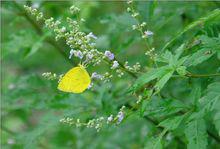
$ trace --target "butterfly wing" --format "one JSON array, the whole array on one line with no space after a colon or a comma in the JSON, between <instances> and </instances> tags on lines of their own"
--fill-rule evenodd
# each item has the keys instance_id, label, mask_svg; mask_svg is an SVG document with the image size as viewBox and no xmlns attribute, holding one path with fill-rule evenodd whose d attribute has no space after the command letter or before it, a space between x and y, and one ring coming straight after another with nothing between
<instances>
[{"instance_id":1,"label":"butterfly wing","mask_svg":"<svg viewBox=\"0 0 220 149\"><path fill-rule=\"evenodd\" d=\"M58 89L65 92L80 93L87 89L91 82L91 81L90 77L88 73L83 66L78 66L80 67L75 67L69 70L61 79L58 85Z\"/></svg>"}]
</instances>

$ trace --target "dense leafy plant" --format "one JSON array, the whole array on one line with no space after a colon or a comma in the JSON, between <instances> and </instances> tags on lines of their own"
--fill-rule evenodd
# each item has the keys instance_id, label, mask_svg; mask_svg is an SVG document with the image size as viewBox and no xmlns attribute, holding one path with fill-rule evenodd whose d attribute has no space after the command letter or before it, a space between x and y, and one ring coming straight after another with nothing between
<instances>
[{"instance_id":1,"label":"dense leafy plant","mask_svg":"<svg viewBox=\"0 0 220 149\"><path fill-rule=\"evenodd\" d=\"M2 120L1 132L3 137L2 144L5 148L145 148L149 149L170 148L187 148L191 149L216 148L220 147L220 37L220 17L219 2L193 2L189 4L185 2L132 1L124 2L48 2L44 1L36 2L3 2L1 11L4 22L2 24L2 58L3 62L2 75ZM64 93L56 89L59 80L67 70L78 65L79 63L83 64L91 76L92 82L87 90L81 94Z\"/></svg>"}]
</instances>

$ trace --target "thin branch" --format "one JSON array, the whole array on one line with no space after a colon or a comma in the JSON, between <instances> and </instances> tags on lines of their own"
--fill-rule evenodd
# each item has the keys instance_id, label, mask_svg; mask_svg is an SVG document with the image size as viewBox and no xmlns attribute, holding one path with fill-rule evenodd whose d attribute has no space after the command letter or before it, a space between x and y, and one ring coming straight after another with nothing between
<instances>
[{"instance_id":1,"label":"thin branch","mask_svg":"<svg viewBox=\"0 0 220 149\"><path fill-rule=\"evenodd\" d=\"M134 78L137 78L136 74L132 72L125 68L123 64L117 60L120 66L123 70L129 74Z\"/></svg>"},{"instance_id":2,"label":"thin branch","mask_svg":"<svg viewBox=\"0 0 220 149\"><path fill-rule=\"evenodd\" d=\"M41 28L28 14L24 9L23 7L19 5L16 1L12 1L15 7L19 10L21 15L30 23L38 34L39 35L43 35L43 32ZM76 63L75 62L70 60L67 55L64 51L53 39L49 38L48 37L45 41L51 45L60 52L62 56L63 55L67 61L74 65L76 65Z\"/></svg>"},{"instance_id":3,"label":"thin branch","mask_svg":"<svg viewBox=\"0 0 220 149\"><path fill-rule=\"evenodd\" d=\"M212 74L193 74L189 73L185 75L188 77L197 78L207 77L211 77L220 76L220 73Z\"/></svg>"}]
</instances>

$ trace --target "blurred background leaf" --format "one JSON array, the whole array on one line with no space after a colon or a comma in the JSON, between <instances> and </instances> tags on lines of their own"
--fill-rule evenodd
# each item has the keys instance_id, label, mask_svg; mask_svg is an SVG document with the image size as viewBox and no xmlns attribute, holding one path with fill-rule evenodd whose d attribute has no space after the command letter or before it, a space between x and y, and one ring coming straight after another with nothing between
<instances>
[{"instance_id":1,"label":"blurred background leaf","mask_svg":"<svg viewBox=\"0 0 220 149\"><path fill-rule=\"evenodd\" d=\"M193 105L192 102L201 96L189 94L197 85L205 102L212 98L212 92L205 94L206 88L210 89L213 82L217 82L220 78L181 79L169 76L165 79L158 85L161 89L161 97L167 97L162 99L155 97L143 106L141 117L138 112L131 116L119 126L108 126L98 133L92 129L71 127L58 123L61 118L68 116L86 121L90 119L117 113L120 107L127 103L132 104L136 102L135 97L126 94L128 87L135 85L133 79L127 75L122 78L115 77L111 82L107 83L100 82L96 83L93 88L80 95L67 94L57 91L57 80L49 81L40 76L44 72L50 72L62 74L74 66L68 59L69 47L63 41L55 42L59 47L53 45L53 35L39 23L42 34L31 23L17 5L22 8L26 4L36 7L45 14L47 18L53 17L62 21L63 25L67 25L64 18L72 16L68 10L73 3L81 9L81 15L86 21L80 28L87 33L92 32L98 36L97 47L100 51L110 50L114 52L120 61L129 61L129 65L139 62L148 73L138 75L141 84L163 77L154 72L148 76L150 72L147 67L149 60L144 54L146 50L139 34L132 30L132 25L137 23L126 11L127 4L122 1L48 1L38 0L40 1L16 1L17 6L14 1L1 1L1 57L2 67L1 72L2 78L1 87L2 95L1 116L2 120L1 133L1 144L4 149L35 148L133 148L152 148L152 144L156 148L175 148L179 149L186 148L189 142L188 148L204 146L215 149L220 148L219 143L207 136L205 129L209 129L220 134L219 109L215 107L202 119L190 121L184 134L184 127L180 123L177 130L167 133L161 138L157 138L161 128L143 117L148 116L155 118L159 122L164 122L163 126L177 128L165 125L167 117L172 117L176 123L176 117ZM209 14L220 7L220 3L216 1L180 2L150 1L136 1L135 5L140 13L141 21L146 21L149 29L153 31L154 35L151 42L159 54L164 45L193 22ZM199 74L206 74L219 72L220 64L219 40L220 30L220 18L219 16L182 34L168 49L174 51L184 43L193 48L184 48L183 56L190 55L184 65L189 66L187 70ZM104 72L110 69L102 66L87 68L90 74L95 71ZM214 104L219 105L219 99ZM179 141L175 136L181 138ZM194 132L198 129L199 133Z\"/></svg>"}]
</instances>

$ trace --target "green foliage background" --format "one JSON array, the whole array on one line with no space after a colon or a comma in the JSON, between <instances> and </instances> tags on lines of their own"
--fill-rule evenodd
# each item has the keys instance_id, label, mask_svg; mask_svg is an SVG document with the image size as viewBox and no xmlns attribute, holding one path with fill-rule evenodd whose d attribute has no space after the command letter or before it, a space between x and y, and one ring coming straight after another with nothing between
<instances>
[{"instance_id":1,"label":"green foliage background","mask_svg":"<svg viewBox=\"0 0 220 149\"><path fill-rule=\"evenodd\" d=\"M1 88L1 144L3 148L84 148L145 148L149 149L158 148L180 149L184 148L195 149L209 148L214 149L220 148L220 77L216 76L210 77L173 77L167 82L160 82L156 85L162 88L161 97L155 96L147 103L143 102L140 110L135 111L118 126L106 126L97 133L95 129L79 128L62 124L58 121L65 116L82 119L84 121L101 116L107 117L111 114L116 114L122 105L133 105L137 100L128 93L128 86L133 86L132 91L155 79L165 77L169 78L173 75L164 76L164 68L150 72L146 71L149 61L145 55L144 44L138 32L132 30L131 26L137 22L126 12L127 4L123 1L83 1L73 2L69 1L59 2L40 1L26 2L1 1L1 60L2 66L1 73L2 77ZM219 11L220 3L216 1L204 2L192 2L138 1L136 4L142 20L147 22L149 29L155 33L151 42L157 52L161 54L163 61L169 65L183 65L179 60L173 61L177 47L184 43L189 47L184 50L182 55L187 57L184 63L188 70L194 74L211 74L220 73L220 15ZM68 61L69 47L62 41L55 42L53 34L41 24L37 24L43 32L39 34L39 29L35 25L35 20L30 16L24 16L23 4L33 5L39 4L39 8L48 18L52 16L57 19L65 20L66 16L71 16L68 10L73 3L81 9L81 15L86 21L81 28L85 32L92 32L98 36L97 45L99 51L112 50L120 61L129 61L130 65L138 61L142 66L142 74L138 74L137 80L127 74L121 78L114 77L110 83L96 83L92 90L88 90L82 94L70 94L59 92L57 88L57 81L48 81L40 75L45 72L63 73L73 67L73 63L79 63L74 58L72 62ZM95 71L100 72L110 71L108 67L103 66L89 67L87 72L91 73ZM165 135L160 137L162 130L166 130ZM211 19L203 17L215 15ZM199 40L200 44L194 44ZM166 51L171 50L173 54ZM168 44L163 51L163 47Z\"/></svg>"}]
</instances>

